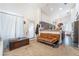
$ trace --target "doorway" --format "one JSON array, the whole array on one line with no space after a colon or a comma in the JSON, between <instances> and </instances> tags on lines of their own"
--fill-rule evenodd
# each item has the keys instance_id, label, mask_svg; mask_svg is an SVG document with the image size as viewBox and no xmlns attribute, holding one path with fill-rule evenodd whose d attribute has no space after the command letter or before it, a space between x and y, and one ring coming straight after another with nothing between
<instances>
[{"instance_id":1,"label":"doorway","mask_svg":"<svg viewBox=\"0 0 79 59\"><path fill-rule=\"evenodd\" d=\"M28 30L28 34L27 35L29 39L33 39L35 36L35 32L34 21L29 21Z\"/></svg>"}]
</instances>

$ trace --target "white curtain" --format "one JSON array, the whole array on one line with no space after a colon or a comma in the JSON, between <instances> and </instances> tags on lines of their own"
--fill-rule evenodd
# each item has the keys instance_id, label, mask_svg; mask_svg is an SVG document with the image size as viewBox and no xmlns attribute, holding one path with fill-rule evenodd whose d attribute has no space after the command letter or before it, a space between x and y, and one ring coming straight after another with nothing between
<instances>
[{"instance_id":1,"label":"white curtain","mask_svg":"<svg viewBox=\"0 0 79 59\"><path fill-rule=\"evenodd\" d=\"M0 31L2 33L1 36L4 41L4 48L7 48L9 44L9 40L12 38L24 37L23 36L23 18L21 17L15 16L10 14L0 13L0 21L1 21L0 25L1 27L2 25L2 29L0 26Z\"/></svg>"},{"instance_id":2,"label":"white curtain","mask_svg":"<svg viewBox=\"0 0 79 59\"><path fill-rule=\"evenodd\" d=\"M1 22L2 24L1 23L2 27L1 33L2 32L1 36L4 41L4 48L8 47L10 37L11 38L15 38L15 24L16 16L11 15L3 13L1 13Z\"/></svg>"},{"instance_id":3,"label":"white curtain","mask_svg":"<svg viewBox=\"0 0 79 59\"><path fill-rule=\"evenodd\" d=\"M23 23L23 18L21 17L17 17L16 24L16 38L22 38L24 35L24 30L23 28L24 24L23 26L24 21Z\"/></svg>"},{"instance_id":4,"label":"white curtain","mask_svg":"<svg viewBox=\"0 0 79 59\"><path fill-rule=\"evenodd\" d=\"M1 23L2 25L1 20L1 12L0 14L0 56L4 55L3 54L3 42L1 38L1 33L2 27Z\"/></svg>"},{"instance_id":5,"label":"white curtain","mask_svg":"<svg viewBox=\"0 0 79 59\"><path fill-rule=\"evenodd\" d=\"M0 14L0 39L1 37L1 12Z\"/></svg>"},{"instance_id":6,"label":"white curtain","mask_svg":"<svg viewBox=\"0 0 79 59\"><path fill-rule=\"evenodd\" d=\"M6 39L10 38L14 38L15 36L15 26L16 16L14 16L6 14L1 14L2 16L2 38L5 38L3 39L8 38Z\"/></svg>"}]
</instances>

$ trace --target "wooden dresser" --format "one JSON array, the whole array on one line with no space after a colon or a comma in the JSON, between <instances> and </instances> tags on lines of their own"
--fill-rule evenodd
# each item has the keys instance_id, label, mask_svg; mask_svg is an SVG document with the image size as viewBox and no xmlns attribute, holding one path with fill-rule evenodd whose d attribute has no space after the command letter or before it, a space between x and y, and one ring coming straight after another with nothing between
<instances>
[{"instance_id":1,"label":"wooden dresser","mask_svg":"<svg viewBox=\"0 0 79 59\"><path fill-rule=\"evenodd\" d=\"M19 39L11 40L9 43L9 50L13 50L20 47L24 46L29 44L29 39L25 38L24 38L20 40Z\"/></svg>"}]
</instances>

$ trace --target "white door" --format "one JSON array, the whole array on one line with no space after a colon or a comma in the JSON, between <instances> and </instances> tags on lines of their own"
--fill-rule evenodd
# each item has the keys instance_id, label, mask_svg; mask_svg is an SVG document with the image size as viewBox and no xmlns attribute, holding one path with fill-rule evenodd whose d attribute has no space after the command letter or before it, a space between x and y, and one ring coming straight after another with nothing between
<instances>
[{"instance_id":1,"label":"white door","mask_svg":"<svg viewBox=\"0 0 79 59\"><path fill-rule=\"evenodd\" d=\"M27 36L28 34L28 38L31 38L29 39L34 38L35 35L34 24L33 22L29 22L28 32Z\"/></svg>"}]
</instances>

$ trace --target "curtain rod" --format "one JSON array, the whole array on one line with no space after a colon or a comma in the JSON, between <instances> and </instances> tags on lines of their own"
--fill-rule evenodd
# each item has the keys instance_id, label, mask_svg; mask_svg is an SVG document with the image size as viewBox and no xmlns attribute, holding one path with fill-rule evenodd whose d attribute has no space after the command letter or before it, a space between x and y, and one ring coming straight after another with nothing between
<instances>
[{"instance_id":1,"label":"curtain rod","mask_svg":"<svg viewBox=\"0 0 79 59\"><path fill-rule=\"evenodd\" d=\"M8 14L9 15L16 16L24 18L24 16L20 15L19 15L16 13L4 11L0 10L0 13Z\"/></svg>"}]
</instances>

